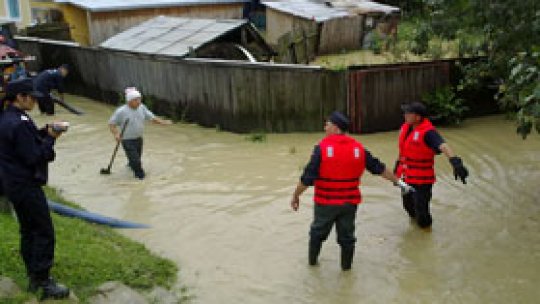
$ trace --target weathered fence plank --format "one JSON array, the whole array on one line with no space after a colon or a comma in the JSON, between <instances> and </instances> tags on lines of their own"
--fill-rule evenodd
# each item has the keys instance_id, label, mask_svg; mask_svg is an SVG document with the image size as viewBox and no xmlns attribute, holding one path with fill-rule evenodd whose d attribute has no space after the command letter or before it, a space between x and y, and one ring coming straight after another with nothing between
<instances>
[{"instance_id":1,"label":"weathered fence plank","mask_svg":"<svg viewBox=\"0 0 540 304\"><path fill-rule=\"evenodd\" d=\"M362 133L395 129L402 120L399 108L401 103L419 99L421 95L435 88L449 83L449 62L441 62L351 68L343 71L331 71L316 67L194 59L182 60L124 53L107 50L82 47L32 39L19 39L19 46L22 51L37 57L31 68L37 70L58 66L63 63L72 64L72 71L67 80L71 92L115 104L126 86L136 86L142 89L152 107L157 113L194 122L204 126L239 132L261 131L270 132L320 131L325 117L335 109L348 113L352 121L352 131Z\"/></svg>"}]
</instances>

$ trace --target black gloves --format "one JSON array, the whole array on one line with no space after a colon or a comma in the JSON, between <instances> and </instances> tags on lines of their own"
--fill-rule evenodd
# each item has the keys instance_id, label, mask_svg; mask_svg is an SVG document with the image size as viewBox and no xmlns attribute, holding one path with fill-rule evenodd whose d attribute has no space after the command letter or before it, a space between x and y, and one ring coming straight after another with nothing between
<instances>
[{"instance_id":1,"label":"black gloves","mask_svg":"<svg viewBox=\"0 0 540 304\"><path fill-rule=\"evenodd\" d=\"M463 164L461 158L454 156L449 159L450 162L453 168L455 180L459 179L457 178L459 177L463 183L464 184L466 184L466 179L469 175L468 171Z\"/></svg>"}]
</instances>

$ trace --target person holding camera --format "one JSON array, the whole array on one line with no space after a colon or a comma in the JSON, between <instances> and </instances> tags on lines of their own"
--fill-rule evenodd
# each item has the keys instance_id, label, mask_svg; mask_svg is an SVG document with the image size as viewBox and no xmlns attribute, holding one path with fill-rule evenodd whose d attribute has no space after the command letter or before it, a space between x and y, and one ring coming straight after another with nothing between
<instances>
[{"instance_id":1,"label":"person holding camera","mask_svg":"<svg viewBox=\"0 0 540 304\"><path fill-rule=\"evenodd\" d=\"M449 161L453 168L455 179L460 179L464 185L469 174L460 157L456 156L453 151L440 135L427 117L428 113L425 105L419 102L413 102L402 106L405 123L402 125L399 137L399 157L396 163L394 170L396 177L401 178L407 183L413 187L416 191L403 196L403 206L405 210L411 218L416 221L419 227L429 229L432 224L432 218L429 205L432 195L432 187L436 180L434 166L434 159L437 154L443 153L448 157Z\"/></svg>"},{"instance_id":2,"label":"person holding camera","mask_svg":"<svg viewBox=\"0 0 540 304\"><path fill-rule=\"evenodd\" d=\"M55 123L39 130L27 113L33 109L37 103L36 98L42 97L41 93L34 90L31 79L23 79L8 83L4 103L8 103L0 119L0 175L3 182L4 190L16 213L20 227L21 238L20 243L21 254L29 277L29 292L41 292L42 299L49 298L65 298L69 296L69 289L56 283L50 275L50 271L53 264L55 244L55 235L46 197L41 187L47 183L48 175L48 163L55 159L54 145L56 140L66 129L65 125Z\"/></svg>"}]
</instances>

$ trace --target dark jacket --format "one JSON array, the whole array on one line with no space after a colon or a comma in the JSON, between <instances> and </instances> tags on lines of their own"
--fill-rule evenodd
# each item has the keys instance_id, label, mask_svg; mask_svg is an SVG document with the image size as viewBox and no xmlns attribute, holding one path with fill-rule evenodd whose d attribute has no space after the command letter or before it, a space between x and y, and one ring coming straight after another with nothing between
<instances>
[{"instance_id":1,"label":"dark jacket","mask_svg":"<svg viewBox=\"0 0 540 304\"><path fill-rule=\"evenodd\" d=\"M48 176L48 163L54 160L55 156L54 145L55 139L48 134L46 129L38 130L31 118L24 111L9 105L0 117L0 177L6 187L18 183L42 185L46 184Z\"/></svg>"},{"instance_id":2,"label":"dark jacket","mask_svg":"<svg viewBox=\"0 0 540 304\"><path fill-rule=\"evenodd\" d=\"M64 93L64 82L63 84L64 79L58 69L51 69L40 72L33 80L34 84L34 89L47 95L50 94L51 90L56 89L59 93Z\"/></svg>"}]
</instances>

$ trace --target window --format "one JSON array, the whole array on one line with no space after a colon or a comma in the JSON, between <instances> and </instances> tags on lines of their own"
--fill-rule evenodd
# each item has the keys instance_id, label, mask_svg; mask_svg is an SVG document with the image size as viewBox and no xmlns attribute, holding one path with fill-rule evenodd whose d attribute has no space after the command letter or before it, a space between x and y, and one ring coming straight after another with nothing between
<instances>
[{"instance_id":1,"label":"window","mask_svg":"<svg viewBox=\"0 0 540 304\"><path fill-rule=\"evenodd\" d=\"M19 19L21 18L20 13L20 5L19 0L6 0L6 2L8 17L12 19Z\"/></svg>"}]
</instances>

